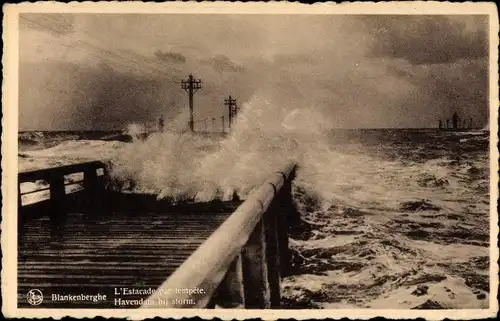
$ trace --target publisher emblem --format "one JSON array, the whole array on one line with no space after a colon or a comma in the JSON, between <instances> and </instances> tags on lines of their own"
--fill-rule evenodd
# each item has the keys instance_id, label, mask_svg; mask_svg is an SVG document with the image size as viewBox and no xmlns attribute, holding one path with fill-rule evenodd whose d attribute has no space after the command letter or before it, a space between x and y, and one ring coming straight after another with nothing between
<instances>
[{"instance_id":1,"label":"publisher emblem","mask_svg":"<svg viewBox=\"0 0 500 321\"><path fill-rule=\"evenodd\" d=\"M27 299L28 303L34 306L39 305L43 302L43 295L41 291L37 289L33 289L29 291L27 295Z\"/></svg>"}]
</instances>

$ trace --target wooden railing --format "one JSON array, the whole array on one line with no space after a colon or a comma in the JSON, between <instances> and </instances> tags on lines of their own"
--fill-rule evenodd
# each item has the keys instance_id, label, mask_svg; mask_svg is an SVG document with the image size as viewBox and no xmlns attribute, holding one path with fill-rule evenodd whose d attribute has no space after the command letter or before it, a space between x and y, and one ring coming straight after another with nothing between
<instances>
[{"instance_id":1,"label":"wooden railing","mask_svg":"<svg viewBox=\"0 0 500 321\"><path fill-rule=\"evenodd\" d=\"M71 185L81 185L78 189L83 190L81 199L86 210L90 212L94 211L98 205L104 185L104 178L108 175L106 166L103 162L97 161L91 161L72 165L22 172L18 174L18 218L19 232L22 232L22 223L25 216L29 216L30 208L37 207L36 214L49 215L55 229L59 229L64 220L68 196L65 188ZM42 197L41 201L29 205L23 204L22 197L26 195L44 192L49 191L48 200ZM21 188L22 183L44 181L44 187L23 192ZM83 173L83 179L66 182L65 175ZM101 173L98 173L99 169Z\"/></svg>"},{"instance_id":2,"label":"wooden railing","mask_svg":"<svg viewBox=\"0 0 500 321\"><path fill-rule=\"evenodd\" d=\"M281 299L280 288L280 279L289 274L291 261L288 246L288 230L290 223L297 220L298 213L294 209L291 191L291 183L294 178L296 166L291 163L271 177L242 203L221 225L149 298L145 299L141 308L239 308L256 309L279 308ZM101 200L104 189L103 178L108 176L106 164L98 161L19 173L19 188L18 235L22 234L24 218L29 216L31 205L23 205L21 196L45 190L50 192L49 199L37 205L33 212L49 215L52 227L51 235L56 243L61 236L66 216L66 207L82 201L85 209L90 213L96 213L96 207L101 207ZM41 189L21 193L21 183L43 181L45 187ZM81 184L84 190L73 200L66 192L66 187L71 184ZM79 181L65 182L65 176L83 172L83 179Z\"/></svg>"},{"instance_id":3,"label":"wooden railing","mask_svg":"<svg viewBox=\"0 0 500 321\"><path fill-rule=\"evenodd\" d=\"M295 165L290 163L281 171L272 176L256 191L249 196L237 209L152 295L145 300L141 308L212 308L217 307L230 308L264 309L280 307L280 278L288 273L290 258L288 247L288 224L293 218L286 216L293 213L293 206L291 192L291 183L294 177Z\"/></svg>"},{"instance_id":4,"label":"wooden railing","mask_svg":"<svg viewBox=\"0 0 500 321\"><path fill-rule=\"evenodd\" d=\"M45 180L49 182L56 176L59 178L65 175L82 172L85 173L89 173L89 177L94 175L93 171L95 171L100 168L106 169L106 165L100 161L92 161L64 166L21 172L18 175L19 183L30 182L41 180Z\"/></svg>"}]
</instances>

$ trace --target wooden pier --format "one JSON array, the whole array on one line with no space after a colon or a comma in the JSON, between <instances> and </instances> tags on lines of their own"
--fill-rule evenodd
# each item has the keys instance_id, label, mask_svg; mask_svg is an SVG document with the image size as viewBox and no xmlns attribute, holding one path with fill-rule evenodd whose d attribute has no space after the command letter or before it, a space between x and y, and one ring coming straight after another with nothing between
<instances>
[{"instance_id":1,"label":"wooden pier","mask_svg":"<svg viewBox=\"0 0 500 321\"><path fill-rule=\"evenodd\" d=\"M158 201L151 195L125 194L106 188L109 176L106 165L99 161L21 173L19 175L18 250L18 306L24 308L239 308L264 309L280 307L280 278L289 272L288 228L298 214L294 211L291 193L291 183L294 177L295 165L291 164L276 173L244 201L173 204L166 201ZM23 198L35 192L22 192L22 184L39 181L46 183L36 193L50 192L48 199L32 204L24 204ZM31 289L43 294L43 302L35 305L28 299ZM80 180L68 181L68 177L79 173ZM68 187L77 185L76 192L68 193Z\"/></svg>"}]
</instances>

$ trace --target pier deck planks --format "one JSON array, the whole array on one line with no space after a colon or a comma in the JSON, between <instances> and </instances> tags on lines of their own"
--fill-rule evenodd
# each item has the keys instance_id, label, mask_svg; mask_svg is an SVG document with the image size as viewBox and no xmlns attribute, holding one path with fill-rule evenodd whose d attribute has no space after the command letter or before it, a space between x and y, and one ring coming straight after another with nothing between
<instances>
[{"instance_id":1,"label":"pier deck planks","mask_svg":"<svg viewBox=\"0 0 500 321\"><path fill-rule=\"evenodd\" d=\"M64 229L62 243L50 239L50 220L46 217L26 221L18 246L18 308L80 308L84 307L105 308L133 308L138 306L117 306L114 299L144 299L149 295L115 295L115 288L155 289L169 277L173 272L228 216L231 212L215 213L188 213L143 213L139 215L116 215L87 219L82 214L76 213L69 214ZM64 302L51 300L52 294L76 294L106 295L108 300L97 302ZM30 289L38 289L43 292L44 300L40 306L32 306L27 302L26 295Z\"/></svg>"}]
</instances>

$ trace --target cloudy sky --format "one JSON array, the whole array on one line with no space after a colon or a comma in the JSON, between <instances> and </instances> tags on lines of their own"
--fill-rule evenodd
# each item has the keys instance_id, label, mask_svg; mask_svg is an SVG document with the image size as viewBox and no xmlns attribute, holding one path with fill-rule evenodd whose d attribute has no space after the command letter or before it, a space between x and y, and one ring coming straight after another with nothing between
<instances>
[{"instance_id":1,"label":"cloudy sky","mask_svg":"<svg viewBox=\"0 0 500 321\"><path fill-rule=\"evenodd\" d=\"M336 128L437 127L437 119L449 117L455 109L462 117L472 117L479 123L486 123L488 115L488 16L432 16L272 15L90 14L25 14L20 15L19 113L21 130L120 129L133 122L153 122L163 113L168 120L187 110L187 96L180 86L180 81L190 73L203 80L203 87L195 96L195 118L228 116L223 104L224 97L230 94L242 105L256 95L272 103L275 108L311 108L322 113Z\"/></svg>"}]
</instances>

